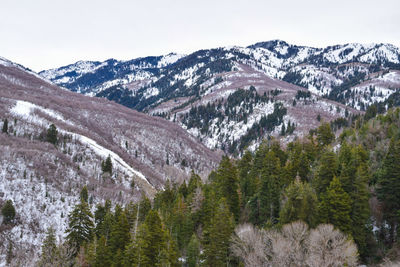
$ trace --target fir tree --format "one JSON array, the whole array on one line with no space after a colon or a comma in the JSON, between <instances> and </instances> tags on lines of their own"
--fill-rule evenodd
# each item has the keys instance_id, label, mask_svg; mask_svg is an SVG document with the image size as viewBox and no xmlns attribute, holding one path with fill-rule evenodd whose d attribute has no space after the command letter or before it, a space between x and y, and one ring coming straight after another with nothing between
<instances>
[{"instance_id":1,"label":"fir tree","mask_svg":"<svg viewBox=\"0 0 400 267\"><path fill-rule=\"evenodd\" d=\"M204 231L203 246L204 252L203 254L205 266L227 266L229 261L229 251L230 239L234 229L234 222L231 214L224 198L221 198L217 204L215 214L211 219L210 224L206 225Z\"/></svg>"},{"instance_id":2,"label":"fir tree","mask_svg":"<svg viewBox=\"0 0 400 267\"><path fill-rule=\"evenodd\" d=\"M87 203L82 201L80 204L76 205L73 211L69 215L69 222L67 232L66 230L67 235L67 239L70 245L78 252L80 247L85 243L89 242L93 236L94 225L93 220L93 216L91 213Z\"/></svg>"},{"instance_id":3,"label":"fir tree","mask_svg":"<svg viewBox=\"0 0 400 267\"><path fill-rule=\"evenodd\" d=\"M317 215L318 209L318 200L316 194L313 190L311 186L306 182L301 182L300 180L296 180L285 190L284 197L284 203L280 213L280 223L284 224L296 221L301 220L305 222L312 227L316 226Z\"/></svg>"},{"instance_id":4,"label":"fir tree","mask_svg":"<svg viewBox=\"0 0 400 267\"><path fill-rule=\"evenodd\" d=\"M57 144L57 139L58 131L55 125L53 124L51 124L48 129L47 131L46 140L48 142L55 145Z\"/></svg>"},{"instance_id":5,"label":"fir tree","mask_svg":"<svg viewBox=\"0 0 400 267\"><path fill-rule=\"evenodd\" d=\"M325 150L319 160L320 164L317 171L316 176L313 182L313 185L316 190L317 194L320 194L324 192L331 182L333 178L336 174L337 168L337 164L336 157L335 153L329 150Z\"/></svg>"},{"instance_id":6,"label":"fir tree","mask_svg":"<svg viewBox=\"0 0 400 267\"><path fill-rule=\"evenodd\" d=\"M8 133L8 119L6 118L3 123L2 132L4 133Z\"/></svg>"},{"instance_id":7,"label":"fir tree","mask_svg":"<svg viewBox=\"0 0 400 267\"><path fill-rule=\"evenodd\" d=\"M325 193L321 195L320 209L320 223L330 223L342 231L348 234L351 233L351 229L352 221L350 216L351 212L351 206L352 202L350 196L344 191L340 182L338 178L334 177Z\"/></svg>"},{"instance_id":8,"label":"fir tree","mask_svg":"<svg viewBox=\"0 0 400 267\"><path fill-rule=\"evenodd\" d=\"M11 223L14 219L16 214L15 208L14 208L12 200L7 200L3 206L1 211L4 218L4 223L7 224Z\"/></svg>"},{"instance_id":9,"label":"fir tree","mask_svg":"<svg viewBox=\"0 0 400 267\"><path fill-rule=\"evenodd\" d=\"M279 217L280 203L280 194L281 190L280 175L280 160L276 157L274 152L270 150L267 154L264 161L264 166L261 173L261 188L259 192L259 209L261 222L265 222L268 221L272 223L276 223Z\"/></svg>"},{"instance_id":10,"label":"fir tree","mask_svg":"<svg viewBox=\"0 0 400 267\"><path fill-rule=\"evenodd\" d=\"M238 184L238 175L236 167L232 163L228 157L224 156L219 166L217 173L216 181L218 190L218 197L224 197L226 200L230 210L233 214L236 221L238 222L240 209L239 205Z\"/></svg>"},{"instance_id":11,"label":"fir tree","mask_svg":"<svg viewBox=\"0 0 400 267\"><path fill-rule=\"evenodd\" d=\"M57 266L58 251L54 229L53 228L49 228L48 230L45 238L42 245L42 249L39 261L36 266L44 267Z\"/></svg>"},{"instance_id":12,"label":"fir tree","mask_svg":"<svg viewBox=\"0 0 400 267\"><path fill-rule=\"evenodd\" d=\"M82 189L80 193L80 198L81 202L85 202L88 203L88 190L86 186L86 184Z\"/></svg>"},{"instance_id":13,"label":"fir tree","mask_svg":"<svg viewBox=\"0 0 400 267\"><path fill-rule=\"evenodd\" d=\"M101 236L98 242L98 244L96 248L96 254L94 267L108 267L112 265L112 253L111 255L108 245L107 247L107 242L105 237L103 236Z\"/></svg>"},{"instance_id":14,"label":"fir tree","mask_svg":"<svg viewBox=\"0 0 400 267\"><path fill-rule=\"evenodd\" d=\"M334 141L335 137L335 136L331 128L329 123L322 123L320 127L317 130L317 141L319 146L322 147L326 146L330 144Z\"/></svg>"},{"instance_id":15,"label":"fir tree","mask_svg":"<svg viewBox=\"0 0 400 267\"><path fill-rule=\"evenodd\" d=\"M198 267L200 264L200 243L196 235L194 234L193 234L188 245L187 252L187 261L188 267Z\"/></svg>"},{"instance_id":16,"label":"fir tree","mask_svg":"<svg viewBox=\"0 0 400 267\"><path fill-rule=\"evenodd\" d=\"M111 176L112 172L112 164L111 157L109 154L105 161L102 162L102 170L104 173L108 172Z\"/></svg>"},{"instance_id":17,"label":"fir tree","mask_svg":"<svg viewBox=\"0 0 400 267\"><path fill-rule=\"evenodd\" d=\"M384 213L383 215L390 227L390 241L392 244L395 240L396 233L395 232L399 224L400 198L400 141L392 139L389 146L388 152L384 160L383 165L383 169L382 174L378 181L377 190L377 196L379 200L383 203Z\"/></svg>"}]
</instances>

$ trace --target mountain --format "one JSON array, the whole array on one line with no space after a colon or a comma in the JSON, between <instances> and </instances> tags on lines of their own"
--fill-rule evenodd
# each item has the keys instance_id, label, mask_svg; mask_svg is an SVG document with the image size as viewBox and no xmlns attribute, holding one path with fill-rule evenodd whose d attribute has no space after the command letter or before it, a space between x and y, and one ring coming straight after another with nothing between
<instances>
[{"instance_id":1,"label":"mountain","mask_svg":"<svg viewBox=\"0 0 400 267\"><path fill-rule=\"evenodd\" d=\"M261 138L269 136L279 137L285 142L302 137L319 124L319 120L333 121L343 117L349 118L354 114L364 111L375 102L384 102L400 88L400 49L390 44L352 44L338 45L321 48L292 45L280 40L255 43L247 47L225 47L213 49L200 50L186 56L171 54L165 56L140 58L128 61L108 60L104 62L81 62L57 69L42 71L40 75L67 89L93 96L103 97L131 108L174 121L199 139L211 149L218 148L228 153L240 153L247 147L253 148ZM247 91L233 94L240 89ZM255 89L253 93L249 92L250 88Z\"/></svg>"},{"instance_id":2,"label":"mountain","mask_svg":"<svg viewBox=\"0 0 400 267\"><path fill-rule=\"evenodd\" d=\"M0 263L5 260L7 239L12 241L15 254L24 255L29 262L38 251L46 230L51 226L55 228L57 237L63 236L66 228L65 219L78 199L81 188L86 185L88 189L92 207L109 199L122 204L140 199L143 193L152 198L156 191L163 188L167 180L178 183L190 176L191 169L206 178L208 174L219 163L221 152L212 151L200 143L179 126L164 119L147 115L102 98L94 98L71 92L58 87L25 68L8 60L0 59L0 120L5 132L0 133L0 207L8 200L12 200L16 210L15 226L1 225L2 219L0 215ZM47 141L50 124L54 124L58 133L56 146ZM112 163L112 174L102 172L102 165L109 155ZM9 124L4 128L6 118Z\"/></svg>"}]
</instances>

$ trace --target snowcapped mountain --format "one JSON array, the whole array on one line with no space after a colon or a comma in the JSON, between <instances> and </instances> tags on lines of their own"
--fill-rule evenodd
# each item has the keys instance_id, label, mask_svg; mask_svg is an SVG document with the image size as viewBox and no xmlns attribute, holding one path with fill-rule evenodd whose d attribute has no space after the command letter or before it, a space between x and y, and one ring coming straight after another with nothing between
<instances>
[{"instance_id":1,"label":"snowcapped mountain","mask_svg":"<svg viewBox=\"0 0 400 267\"><path fill-rule=\"evenodd\" d=\"M27 256L21 261L22 266L32 265L46 231L51 225L56 231L57 236L63 236L66 228L65 218L76 203L83 185L87 185L92 206L109 199L122 204L140 199L143 192L151 198L156 191L162 188L167 180L179 182L188 177L192 168L204 178L220 161L220 153L208 149L179 126L171 122L141 113L104 99L88 97L59 88L17 64L1 59L0 64L0 111L1 125L8 119L7 133L0 133L0 206L7 200L11 199L16 209L15 225L0 225L0 267L5 261L7 239L11 240L15 254ZM58 133L58 142L56 146L46 141L47 131L52 123L56 126ZM110 155L113 167L112 175L102 172L101 163ZM159 64L169 64L164 61Z\"/></svg>"},{"instance_id":2,"label":"snowcapped mountain","mask_svg":"<svg viewBox=\"0 0 400 267\"><path fill-rule=\"evenodd\" d=\"M159 74L160 70L174 63L184 56L172 53L164 56L140 58L127 61L118 61L114 59L110 59L103 62L93 61L80 61L74 64L56 69L47 70L39 73L45 78L55 83L60 86L66 87L72 91L90 95L94 95L105 89L116 85L129 83L135 81L147 80L154 76Z\"/></svg>"},{"instance_id":3,"label":"snowcapped mountain","mask_svg":"<svg viewBox=\"0 0 400 267\"><path fill-rule=\"evenodd\" d=\"M275 40L242 47L235 46L197 51L186 56L171 54L166 56L142 58L129 61L81 62L58 69L41 72L43 77L71 90L94 96L103 97L137 110L160 116L176 122L199 139L210 148L223 148L226 152L238 151L256 144L258 139L270 135L278 137L283 134L286 141L301 136L320 123L317 119L332 120L366 110L372 103L385 101L400 88L400 49L390 44L352 44L338 45L320 48L292 45L280 40ZM233 94L240 89L249 90L255 88L252 100L242 94ZM275 119L274 107L282 106L282 114ZM267 126L264 121L275 121ZM234 106L229 102L236 98ZM309 95L300 92L309 91ZM289 124L290 131L285 131Z\"/></svg>"}]
</instances>

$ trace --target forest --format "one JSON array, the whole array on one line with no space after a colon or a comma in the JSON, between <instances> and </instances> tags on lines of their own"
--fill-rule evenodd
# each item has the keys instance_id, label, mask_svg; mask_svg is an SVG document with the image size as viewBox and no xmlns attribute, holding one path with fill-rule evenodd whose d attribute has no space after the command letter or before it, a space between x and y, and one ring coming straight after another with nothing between
<instances>
[{"instance_id":1,"label":"forest","mask_svg":"<svg viewBox=\"0 0 400 267\"><path fill-rule=\"evenodd\" d=\"M224 156L216 170L212 171L205 182L193 171L189 180L181 184L168 183L152 200L143 195L141 201L123 206L109 201L95 205L90 202L91 187L83 187L74 210L67 216L68 226L65 240L56 240L54 230L50 228L42 244L41 253L37 266L357 266L361 264L373 265L398 260L400 255L399 239L400 199L400 109L390 109L386 114L355 117L349 122L350 126L339 131L337 139L329 123L323 123L302 140L297 140L284 146L274 139L264 140L254 152L246 151L241 158L234 159Z\"/></svg>"}]
</instances>

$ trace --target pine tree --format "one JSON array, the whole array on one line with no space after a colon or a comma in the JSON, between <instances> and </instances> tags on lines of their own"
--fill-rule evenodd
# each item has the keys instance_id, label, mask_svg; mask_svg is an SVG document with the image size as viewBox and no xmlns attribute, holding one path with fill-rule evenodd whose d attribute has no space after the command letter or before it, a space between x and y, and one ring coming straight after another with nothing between
<instances>
[{"instance_id":1,"label":"pine tree","mask_svg":"<svg viewBox=\"0 0 400 267\"><path fill-rule=\"evenodd\" d=\"M88 190L86 186L86 184L82 189L80 193L80 196L81 202L85 202L88 203Z\"/></svg>"},{"instance_id":2,"label":"pine tree","mask_svg":"<svg viewBox=\"0 0 400 267\"><path fill-rule=\"evenodd\" d=\"M336 174L337 168L336 154L329 150L325 150L327 151L324 151L319 161L320 163L315 177L313 183L314 188L315 188L318 195L324 192L327 188Z\"/></svg>"},{"instance_id":3,"label":"pine tree","mask_svg":"<svg viewBox=\"0 0 400 267\"><path fill-rule=\"evenodd\" d=\"M221 198L217 204L215 214L211 219L210 224L205 225L203 242L203 246L204 252L203 254L205 266L227 266L229 259L229 251L230 239L234 229L234 221L224 198Z\"/></svg>"},{"instance_id":4,"label":"pine tree","mask_svg":"<svg viewBox=\"0 0 400 267\"><path fill-rule=\"evenodd\" d=\"M108 245L107 247L107 242L105 237L103 236L101 236L98 242L98 244L96 250L96 254L94 267L107 267L111 266L112 262L112 253L111 255Z\"/></svg>"},{"instance_id":5,"label":"pine tree","mask_svg":"<svg viewBox=\"0 0 400 267\"><path fill-rule=\"evenodd\" d=\"M238 185L238 175L236 167L232 163L228 157L224 156L219 166L217 173L216 181L216 185L218 189L218 197L224 197L226 200L230 210L233 214L236 221L238 221L239 217L240 208L239 204Z\"/></svg>"},{"instance_id":6,"label":"pine tree","mask_svg":"<svg viewBox=\"0 0 400 267\"><path fill-rule=\"evenodd\" d=\"M56 266L58 255L58 250L56 242L55 232L53 228L49 228L48 230L45 238L42 245L42 249L39 261L37 265L41 267L45 267Z\"/></svg>"},{"instance_id":7,"label":"pine tree","mask_svg":"<svg viewBox=\"0 0 400 267\"><path fill-rule=\"evenodd\" d=\"M352 226L352 235L359 249L360 254L362 258L368 257L368 250L367 246L368 240L371 236L371 229L369 228L370 222L369 224L370 215L369 200L370 196L368 188L369 175L368 170L368 166L364 163L359 166L355 175L354 184L355 190L349 194L352 200L352 208L351 212Z\"/></svg>"},{"instance_id":8,"label":"pine tree","mask_svg":"<svg viewBox=\"0 0 400 267\"><path fill-rule=\"evenodd\" d=\"M55 145L57 144L57 139L58 131L55 125L53 124L51 124L48 129L47 131L46 140L48 142Z\"/></svg>"},{"instance_id":9,"label":"pine tree","mask_svg":"<svg viewBox=\"0 0 400 267\"><path fill-rule=\"evenodd\" d=\"M248 201L250 197L254 195L256 190L256 180L254 176L253 178L250 174L252 167L252 162L253 158L250 152L251 151L246 151L243 156L241 160L239 161L238 166L239 172L240 190L242 194L242 205L244 206L247 201Z\"/></svg>"},{"instance_id":10,"label":"pine tree","mask_svg":"<svg viewBox=\"0 0 400 267\"><path fill-rule=\"evenodd\" d=\"M281 190L280 173L281 173L280 166L280 160L276 157L274 152L270 150L267 154L264 161L264 166L261 173L261 189L258 194L259 194L259 209L261 222L269 221L271 223L275 223L278 221L280 208L280 194Z\"/></svg>"},{"instance_id":11,"label":"pine tree","mask_svg":"<svg viewBox=\"0 0 400 267\"><path fill-rule=\"evenodd\" d=\"M296 221L301 220L305 222L311 227L316 226L317 215L318 209L318 200L316 194L313 190L311 186L306 182L301 182L300 180L296 180L285 190L284 197L284 203L280 213L280 223L284 224Z\"/></svg>"},{"instance_id":12,"label":"pine tree","mask_svg":"<svg viewBox=\"0 0 400 267\"><path fill-rule=\"evenodd\" d=\"M87 203L82 201L80 204L76 205L73 211L69 215L69 223L67 231L66 230L67 236L67 240L71 246L75 248L78 253L80 246L88 242L92 239L93 235L94 225L93 220L93 216L91 213Z\"/></svg>"},{"instance_id":13,"label":"pine tree","mask_svg":"<svg viewBox=\"0 0 400 267\"><path fill-rule=\"evenodd\" d=\"M15 208L14 208L12 200L7 200L3 206L1 211L4 218L4 223L7 224L11 223L14 219L16 214Z\"/></svg>"},{"instance_id":14,"label":"pine tree","mask_svg":"<svg viewBox=\"0 0 400 267\"><path fill-rule=\"evenodd\" d=\"M318 129L317 130L317 141L319 146L322 147L326 146L330 144L334 141L335 137L335 136L331 128L329 123L322 123Z\"/></svg>"},{"instance_id":15,"label":"pine tree","mask_svg":"<svg viewBox=\"0 0 400 267\"><path fill-rule=\"evenodd\" d=\"M352 202L350 196L344 191L340 182L338 178L334 177L325 193L321 195L321 199L319 211L320 211L320 223L328 223L332 224L339 229L347 234L351 233L351 229L352 221L350 216L351 212L351 206Z\"/></svg>"},{"instance_id":16,"label":"pine tree","mask_svg":"<svg viewBox=\"0 0 400 267\"><path fill-rule=\"evenodd\" d=\"M105 161L102 162L102 170L104 173L108 172L111 176L112 172L112 164L111 157L109 154Z\"/></svg>"},{"instance_id":17,"label":"pine tree","mask_svg":"<svg viewBox=\"0 0 400 267\"><path fill-rule=\"evenodd\" d=\"M143 224L141 225L136 246L136 259L139 265L143 267L152 266L158 266L160 265L165 266L170 265L175 266L177 259L176 247L173 241L168 234L163 228L162 222L157 212L158 211L150 210L147 215L145 220ZM130 247L130 251L132 251L132 247ZM126 262L126 256L125 259Z\"/></svg>"},{"instance_id":18,"label":"pine tree","mask_svg":"<svg viewBox=\"0 0 400 267\"><path fill-rule=\"evenodd\" d=\"M4 133L8 133L8 119L6 118L3 123L2 132Z\"/></svg>"},{"instance_id":19,"label":"pine tree","mask_svg":"<svg viewBox=\"0 0 400 267\"><path fill-rule=\"evenodd\" d=\"M112 224L111 232L108 244L111 253L116 256L117 251L122 251L126 248L125 247L129 242L130 238L129 225L125 212L121 212L121 213L118 217L113 225ZM121 254L119 258L114 258L113 262L121 264L122 258Z\"/></svg>"},{"instance_id":20,"label":"pine tree","mask_svg":"<svg viewBox=\"0 0 400 267\"><path fill-rule=\"evenodd\" d=\"M187 252L187 261L188 267L198 267L200 264L200 243L196 235L194 234L193 234L188 245Z\"/></svg>"},{"instance_id":21,"label":"pine tree","mask_svg":"<svg viewBox=\"0 0 400 267\"><path fill-rule=\"evenodd\" d=\"M387 222L390 227L390 242L394 243L396 234L395 231L398 227L399 223L400 199L400 140L396 141L397 140L392 139L389 146L388 152L384 160L383 165L383 169L382 174L379 178L376 191L378 199L383 203L384 212L383 214L384 218Z\"/></svg>"}]
</instances>

